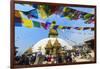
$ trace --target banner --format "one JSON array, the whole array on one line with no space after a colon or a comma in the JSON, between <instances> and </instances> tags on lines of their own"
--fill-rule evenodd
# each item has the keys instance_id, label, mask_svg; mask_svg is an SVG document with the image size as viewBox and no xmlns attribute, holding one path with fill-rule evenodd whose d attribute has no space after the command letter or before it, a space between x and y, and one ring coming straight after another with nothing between
<instances>
[{"instance_id":1,"label":"banner","mask_svg":"<svg viewBox=\"0 0 100 69\"><path fill-rule=\"evenodd\" d=\"M40 28L41 27L40 23L36 21L31 21L33 22L33 26L36 27Z\"/></svg>"},{"instance_id":2,"label":"banner","mask_svg":"<svg viewBox=\"0 0 100 69\"><path fill-rule=\"evenodd\" d=\"M32 20L27 19L23 18L22 17L23 26L29 28L33 28L33 24Z\"/></svg>"}]
</instances>

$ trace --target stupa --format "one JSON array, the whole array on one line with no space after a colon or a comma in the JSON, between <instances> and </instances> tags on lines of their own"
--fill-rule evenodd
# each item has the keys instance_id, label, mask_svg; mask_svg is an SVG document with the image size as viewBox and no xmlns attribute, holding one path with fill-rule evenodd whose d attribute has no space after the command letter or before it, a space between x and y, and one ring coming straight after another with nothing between
<instances>
[{"instance_id":1,"label":"stupa","mask_svg":"<svg viewBox=\"0 0 100 69\"><path fill-rule=\"evenodd\" d=\"M71 50L72 48L72 46L71 46L64 40L60 38L58 38L58 31L52 28L51 28L48 35L48 38L45 38L36 43L32 48L33 53L34 52L38 52L41 51L43 55L44 54L45 55L46 54L50 55L51 54L55 54L59 53L62 49L63 46L65 49L66 50ZM53 21L53 23L54 23L54 22ZM39 49L40 48L42 49Z\"/></svg>"}]
</instances>

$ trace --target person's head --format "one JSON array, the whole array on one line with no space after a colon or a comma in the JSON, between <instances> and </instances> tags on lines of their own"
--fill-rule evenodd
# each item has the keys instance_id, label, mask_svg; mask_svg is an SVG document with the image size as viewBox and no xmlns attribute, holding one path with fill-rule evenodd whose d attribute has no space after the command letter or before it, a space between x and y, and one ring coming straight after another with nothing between
<instances>
[{"instance_id":1,"label":"person's head","mask_svg":"<svg viewBox=\"0 0 100 69\"><path fill-rule=\"evenodd\" d=\"M35 54L32 54L32 56L35 56Z\"/></svg>"}]
</instances>

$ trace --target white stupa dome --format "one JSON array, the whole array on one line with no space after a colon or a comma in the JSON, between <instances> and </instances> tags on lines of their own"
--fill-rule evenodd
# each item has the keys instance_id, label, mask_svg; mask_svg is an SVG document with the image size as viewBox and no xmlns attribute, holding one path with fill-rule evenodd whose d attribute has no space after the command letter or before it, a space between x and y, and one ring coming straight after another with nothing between
<instances>
[{"instance_id":1,"label":"white stupa dome","mask_svg":"<svg viewBox=\"0 0 100 69\"><path fill-rule=\"evenodd\" d=\"M71 50L72 49L72 45L71 47L67 42L60 38L46 38L44 39L43 39L38 42L32 47L32 51L34 52L38 52L40 47L41 49L42 54L45 54L45 48L48 42L48 40L51 40L52 45L54 43L56 39L58 40L62 47L65 47L65 50Z\"/></svg>"}]
</instances>

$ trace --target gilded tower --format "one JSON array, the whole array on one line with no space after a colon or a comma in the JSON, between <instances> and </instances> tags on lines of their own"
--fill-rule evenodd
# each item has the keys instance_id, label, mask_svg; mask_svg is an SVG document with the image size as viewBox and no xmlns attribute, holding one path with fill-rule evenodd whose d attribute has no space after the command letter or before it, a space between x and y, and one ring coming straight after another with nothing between
<instances>
[{"instance_id":1,"label":"gilded tower","mask_svg":"<svg viewBox=\"0 0 100 69\"><path fill-rule=\"evenodd\" d=\"M61 49L61 45L57 39L58 35L58 34L57 30L56 30L52 28L51 28L48 35L49 38L54 38L55 40L52 45L52 40L48 40L48 42L45 48L46 52L46 54L57 55L55 54L59 53ZM54 20L53 23L54 24L56 24Z\"/></svg>"},{"instance_id":2,"label":"gilded tower","mask_svg":"<svg viewBox=\"0 0 100 69\"><path fill-rule=\"evenodd\" d=\"M46 50L46 54L49 54L47 55L52 54L52 47L51 40L49 40L45 48Z\"/></svg>"},{"instance_id":3,"label":"gilded tower","mask_svg":"<svg viewBox=\"0 0 100 69\"><path fill-rule=\"evenodd\" d=\"M53 37L54 38L58 37L58 34L57 30L56 30L52 28L51 28L49 32L48 38L49 37ZM53 27L56 23L54 20L52 23Z\"/></svg>"},{"instance_id":4,"label":"gilded tower","mask_svg":"<svg viewBox=\"0 0 100 69\"><path fill-rule=\"evenodd\" d=\"M61 45L57 39L57 37L53 45L53 54L55 55L59 53L60 53L61 49Z\"/></svg>"}]
</instances>

